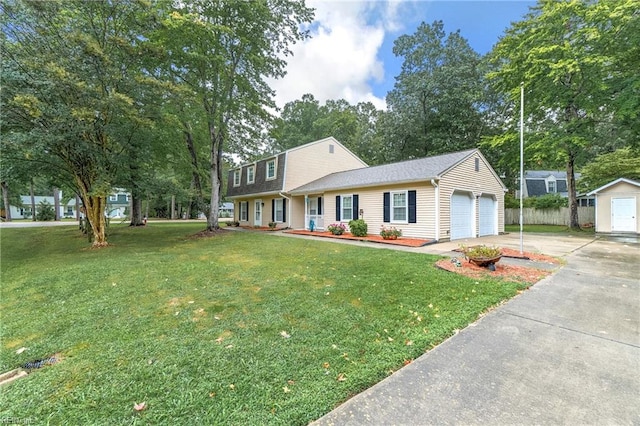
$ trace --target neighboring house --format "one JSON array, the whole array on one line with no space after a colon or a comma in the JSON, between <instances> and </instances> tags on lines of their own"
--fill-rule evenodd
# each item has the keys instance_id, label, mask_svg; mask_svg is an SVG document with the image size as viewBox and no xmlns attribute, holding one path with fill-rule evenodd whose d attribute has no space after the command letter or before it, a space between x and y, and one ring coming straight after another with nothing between
<instances>
[{"instance_id":1,"label":"neighboring house","mask_svg":"<svg viewBox=\"0 0 640 426\"><path fill-rule=\"evenodd\" d=\"M568 198L568 192L567 175L566 171L549 171L540 170L536 171L525 171L525 184L523 197L536 197L551 194L557 194L563 197ZM577 194L577 198L579 206L588 207L595 205L595 198L582 194ZM575 176L576 180L580 180L581 174L576 172ZM516 197L519 197L518 191L516 191Z\"/></svg>"},{"instance_id":2,"label":"neighboring house","mask_svg":"<svg viewBox=\"0 0 640 426\"><path fill-rule=\"evenodd\" d=\"M259 189L254 192L244 186L244 165L239 185L243 190L242 195L230 192L229 196L239 205L236 216L241 223L264 226L271 218L255 214L263 208L269 213L275 213L275 221L295 229L310 229L312 221L315 229L324 229L331 223L347 223L353 219L362 218L368 223L369 233L377 234L381 226L393 226L401 230L404 236L434 239L438 241L460 239L486 235L494 235L504 231L504 195L506 188L484 157L477 149L367 168L360 160L352 163L353 154L333 139L329 138L335 149L339 146L340 152L334 152L332 165L334 169L342 156L346 166L341 170L322 170L318 165L328 163L324 155L318 156L313 144L325 145L325 140L302 146L293 157L289 151L279 155L286 171L285 182L290 179L298 185L283 183L283 189L279 194L287 209L280 208L276 202L270 210L268 198L264 208L264 192ZM316 176L310 175L306 171L313 171ZM231 171L230 180L235 172Z\"/></svg>"},{"instance_id":3,"label":"neighboring house","mask_svg":"<svg viewBox=\"0 0 640 426\"><path fill-rule=\"evenodd\" d=\"M638 235L640 232L640 218L638 214L640 211L640 182L624 178L619 178L587 194L596 198L596 216L595 229L597 233L620 233L625 234L629 233Z\"/></svg>"},{"instance_id":4,"label":"neighboring house","mask_svg":"<svg viewBox=\"0 0 640 426\"><path fill-rule=\"evenodd\" d=\"M233 203L229 202L225 202L220 205L219 210L219 217L226 218L233 217L234 215L234 207Z\"/></svg>"},{"instance_id":5,"label":"neighboring house","mask_svg":"<svg viewBox=\"0 0 640 426\"><path fill-rule=\"evenodd\" d=\"M107 198L107 205L105 213L107 217L112 218L122 218L127 216L129 208L130 202L130 194L122 189L116 189L115 192L110 194Z\"/></svg>"},{"instance_id":6,"label":"neighboring house","mask_svg":"<svg viewBox=\"0 0 640 426\"><path fill-rule=\"evenodd\" d=\"M566 171L525 171L525 176L524 197L530 197L543 196L549 194L558 194L564 197L568 197L567 175ZM579 174L576 174L576 179L579 179Z\"/></svg>"},{"instance_id":7,"label":"neighboring house","mask_svg":"<svg viewBox=\"0 0 640 426\"><path fill-rule=\"evenodd\" d=\"M32 218L32 203L31 196L27 195L22 195L20 198L22 203L22 207L10 206L12 219L28 219ZM65 204L63 204L62 197L62 193L60 193L60 208L58 213L58 217L63 218L72 218L76 217L76 201L74 197ZM48 203L54 209L54 196L34 196L34 198L36 209L36 215L42 202Z\"/></svg>"}]
</instances>

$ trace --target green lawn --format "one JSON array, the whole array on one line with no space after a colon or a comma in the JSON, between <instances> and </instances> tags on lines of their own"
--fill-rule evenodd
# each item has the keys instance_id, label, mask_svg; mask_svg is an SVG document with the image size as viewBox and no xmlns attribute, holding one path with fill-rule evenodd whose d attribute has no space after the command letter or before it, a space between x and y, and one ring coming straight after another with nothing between
<instances>
[{"instance_id":1,"label":"green lawn","mask_svg":"<svg viewBox=\"0 0 640 426\"><path fill-rule=\"evenodd\" d=\"M477 281L433 268L435 256L276 236L265 233L228 231L208 240L188 238L203 227L199 224L153 224L145 228L111 227L109 239L113 246L100 250L87 249L87 241L72 227L1 230L1 373L31 361L61 352L63 360L4 387L0 392L0 418L29 419L32 424L308 424L355 394L377 382L476 319L486 309L515 294L525 286L497 281ZM148 409L135 413L133 404L145 401ZM17 355L16 351L24 346L29 349Z\"/></svg>"},{"instance_id":2,"label":"green lawn","mask_svg":"<svg viewBox=\"0 0 640 426\"><path fill-rule=\"evenodd\" d=\"M570 235L594 235L595 231L594 228L585 229L577 230L573 230L567 226L555 225L523 225L523 232L536 233L552 233ZM510 232L512 233L520 231L520 225L516 224L517 225L505 225L505 232Z\"/></svg>"}]
</instances>

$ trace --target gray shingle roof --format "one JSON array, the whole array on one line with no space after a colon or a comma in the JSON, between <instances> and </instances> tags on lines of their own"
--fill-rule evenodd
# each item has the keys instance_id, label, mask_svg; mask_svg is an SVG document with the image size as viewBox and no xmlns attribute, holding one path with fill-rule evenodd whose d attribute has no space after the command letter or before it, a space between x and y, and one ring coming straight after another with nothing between
<instances>
[{"instance_id":1,"label":"gray shingle roof","mask_svg":"<svg viewBox=\"0 0 640 426\"><path fill-rule=\"evenodd\" d=\"M472 149L464 151L383 165L363 168L334 173L301 186L291 191L292 194L318 193L330 190L334 190L372 186L397 183L422 181L439 177L450 168L478 150Z\"/></svg>"}]
</instances>

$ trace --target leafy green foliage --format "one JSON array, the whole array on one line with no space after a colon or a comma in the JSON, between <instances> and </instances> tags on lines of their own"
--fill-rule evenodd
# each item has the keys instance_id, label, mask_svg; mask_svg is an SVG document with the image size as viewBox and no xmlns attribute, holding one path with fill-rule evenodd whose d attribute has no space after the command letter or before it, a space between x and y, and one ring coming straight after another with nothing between
<instances>
[{"instance_id":1,"label":"leafy green foliage","mask_svg":"<svg viewBox=\"0 0 640 426\"><path fill-rule=\"evenodd\" d=\"M38 206L37 210L36 219L40 221L50 221L55 219L55 211L52 205L45 201L41 201Z\"/></svg>"},{"instance_id":2,"label":"leafy green foliage","mask_svg":"<svg viewBox=\"0 0 640 426\"><path fill-rule=\"evenodd\" d=\"M582 175L579 183L581 191L586 192L593 190L621 177L633 180L640 181L640 152L629 147L625 147L610 153L602 154L598 156L581 169Z\"/></svg>"},{"instance_id":3,"label":"leafy green foliage","mask_svg":"<svg viewBox=\"0 0 640 426\"><path fill-rule=\"evenodd\" d=\"M364 219L355 219L348 222L350 232L353 236L362 237L367 236L368 232L368 226Z\"/></svg>"},{"instance_id":4,"label":"leafy green foliage","mask_svg":"<svg viewBox=\"0 0 640 426\"><path fill-rule=\"evenodd\" d=\"M483 125L479 107L483 97L483 77L480 66L480 57L457 31L445 36L443 21L437 21L430 25L422 23L413 35L402 35L394 43L393 53L403 59L402 70L396 81L394 88L387 96L388 111L385 123L385 139L392 143L397 159L417 158L442 153L457 151L472 147L479 141Z\"/></svg>"},{"instance_id":5,"label":"leafy green foliage","mask_svg":"<svg viewBox=\"0 0 640 426\"><path fill-rule=\"evenodd\" d=\"M596 153L600 153L613 137L628 145L637 141L632 132L618 130L629 126L603 125L636 115L638 108L633 114L629 105L637 105L639 81L637 70L640 55L630 56L626 50L637 53L638 27L637 1L605 1L595 2L542 0L522 21L512 24L490 54L490 77L495 92L508 94L511 102L510 111L516 111L520 104L520 84L525 84L526 157L539 168L555 168L564 163L568 172L569 206L571 210L571 227L578 227L575 170ZM504 149L515 171L518 158L513 150L518 131L516 119L506 122L509 130L503 134L485 140L485 144L495 150ZM614 133L603 137L606 132Z\"/></svg>"},{"instance_id":6,"label":"leafy green foliage","mask_svg":"<svg viewBox=\"0 0 640 426\"><path fill-rule=\"evenodd\" d=\"M322 107L312 94L304 94L302 99L290 102L285 105L280 117L276 119L270 135L279 151L287 149L330 136L334 137L368 164L379 164L385 161L385 153L376 130L379 117L381 113L369 102L351 105L345 100L329 100Z\"/></svg>"},{"instance_id":7,"label":"leafy green foliage","mask_svg":"<svg viewBox=\"0 0 640 426\"><path fill-rule=\"evenodd\" d=\"M212 238L197 239L190 237L202 228L200 224L150 224L146 227L110 226L110 239L115 247L98 251L85 249L73 226L1 230L2 272L0 371L6 371L33 360L59 353L61 360L3 388L0 418L26 418L58 424L242 424L309 424L351 396L367 388L477 319L482 312L516 294L524 285L459 276L433 267L437 256L243 232L219 232ZM133 405L144 401L147 409L137 412Z\"/></svg>"}]
</instances>

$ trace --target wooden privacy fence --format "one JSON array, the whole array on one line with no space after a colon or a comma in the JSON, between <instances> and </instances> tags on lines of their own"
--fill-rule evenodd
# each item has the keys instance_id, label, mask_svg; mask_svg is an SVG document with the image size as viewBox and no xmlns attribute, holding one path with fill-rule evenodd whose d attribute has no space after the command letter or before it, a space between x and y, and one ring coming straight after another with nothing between
<instances>
[{"instance_id":1,"label":"wooden privacy fence","mask_svg":"<svg viewBox=\"0 0 640 426\"><path fill-rule=\"evenodd\" d=\"M570 226L569 219L570 215L568 206L560 208L543 209L529 208L523 208L523 224L558 225ZM595 224L595 207L578 207L578 220L580 225ZM505 211L505 225L519 224L519 209L506 208Z\"/></svg>"}]
</instances>

